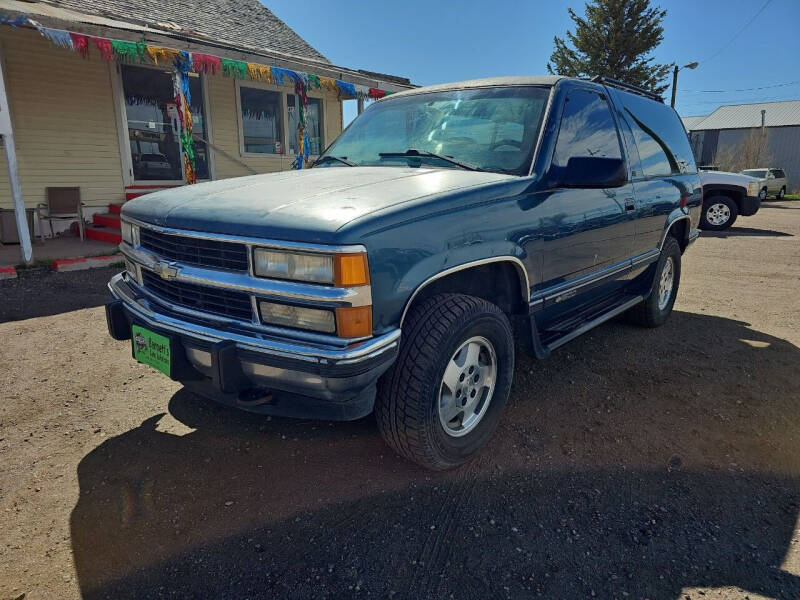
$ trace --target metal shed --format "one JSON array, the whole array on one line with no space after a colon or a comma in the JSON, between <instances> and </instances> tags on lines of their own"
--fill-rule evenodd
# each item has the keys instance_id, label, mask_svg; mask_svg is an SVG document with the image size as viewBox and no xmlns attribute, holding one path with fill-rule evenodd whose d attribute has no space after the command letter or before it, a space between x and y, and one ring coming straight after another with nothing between
<instances>
[{"instance_id":1,"label":"metal shed","mask_svg":"<svg viewBox=\"0 0 800 600\"><path fill-rule=\"evenodd\" d=\"M785 170L789 179L789 191L800 191L800 100L792 100L725 106L721 106L709 115L696 117L683 117L684 124L687 129L698 164L714 164L720 153L733 151L754 131L762 131L766 139L766 153L770 156L769 164L760 164L748 165L748 168L761 167L778 167Z\"/></svg>"}]
</instances>

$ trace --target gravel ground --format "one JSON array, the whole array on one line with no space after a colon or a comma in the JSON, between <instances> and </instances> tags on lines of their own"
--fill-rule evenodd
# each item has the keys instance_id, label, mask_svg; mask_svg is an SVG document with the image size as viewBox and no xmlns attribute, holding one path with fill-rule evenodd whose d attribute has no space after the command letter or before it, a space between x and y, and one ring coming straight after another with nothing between
<instances>
[{"instance_id":1,"label":"gravel ground","mask_svg":"<svg viewBox=\"0 0 800 600\"><path fill-rule=\"evenodd\" d=\"M633 598L666 599L800 598L800 202L771 202L726 233L703 236L687 253L676 311L663 328L645 331L614 321L561 348L544 362L520 356L512 395L496 436L478 458L455 472L432 475L398 458L383 444L371 419L347 424L273 419L241 413L202 401L154 371L131 360L129 345L108 338L102 305L111 270L35 275L0 284L0 598L234 597L239 598Z\"/></svg>"}]
</instances>

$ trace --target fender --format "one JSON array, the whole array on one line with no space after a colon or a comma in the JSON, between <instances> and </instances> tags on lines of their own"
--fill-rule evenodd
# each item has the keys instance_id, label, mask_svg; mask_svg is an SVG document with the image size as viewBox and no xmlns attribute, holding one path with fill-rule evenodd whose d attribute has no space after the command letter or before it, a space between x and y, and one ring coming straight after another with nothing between
<instances>
[{"instance_id":1,"label":"fender","mask_svg":"<svg viewBox=\"0 0 800 600\"><path fill-rule=\"evenodd\" d=\"M743 197L747 197L747 189L748 188L732 184L716 183L707 183L702 186L703 190L703 195L705 196L707 192L707 188L715 190L731 191L741 195Z\"/></svg>"},{"instance_id":2,"label":"fender","mask_svg":"<svg viewBox=\"0 0 800 600\"><path fill-rule=\"evenodd\" d=\"M684 242L688 243L688 237L691 233L691 218L687 209L680 208L676 208L668 215L659 245L659 253L663 247L666 237L673 226L677 223L685 220L689 220L689 226L687 229L687 238Z\"/></svg>"},{"instance_id":3,"label":"fender","mask_svg":"<svg viewBox=\"0 0 800 600\"><path fill-rule=\"evenodd\" d=\"M425 287L439 279L457 272L478 266L495 263L506 262L514 266L520 281L520 287L522 291L523 300L528 304L530 300L530 280L525 266L519 257L511 255L500 255L474 260L456 265L438 272L430 276L417 286L411 294L405 304L400 321L400 327L402 328L403 322L414 299Z\"/></svg>"}]
</instances>

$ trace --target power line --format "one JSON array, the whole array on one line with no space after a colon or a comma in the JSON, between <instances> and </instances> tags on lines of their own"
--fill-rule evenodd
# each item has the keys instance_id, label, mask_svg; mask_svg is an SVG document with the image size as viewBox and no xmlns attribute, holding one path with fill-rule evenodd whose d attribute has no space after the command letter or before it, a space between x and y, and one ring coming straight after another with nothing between
<instances>
[{"instance_id":1,"label":"power line","mask_svg":"<svg viewBox=\"0 0 800 600\"><path fill-rule=\"evenodd\" d=\"M708 58L700 62L701 66L714 59L734 41L735 41L744 30L755 21L755 20L767 7L773 0L767 0L762 6L727 42Z\"/></svg>"},{"instance_id":2,"label":"power line","mask_svg":"<svg viewBox=\"0 0 800 600\"><path fill-rule=\"evenodd\" d=\"M726 90L695 90L679 89L683 93L726 93L733 92L754 91L781 87L785 87L800 84L800 80L790 82L750 88L742 88Z\"/></svg>"}]
</instances>

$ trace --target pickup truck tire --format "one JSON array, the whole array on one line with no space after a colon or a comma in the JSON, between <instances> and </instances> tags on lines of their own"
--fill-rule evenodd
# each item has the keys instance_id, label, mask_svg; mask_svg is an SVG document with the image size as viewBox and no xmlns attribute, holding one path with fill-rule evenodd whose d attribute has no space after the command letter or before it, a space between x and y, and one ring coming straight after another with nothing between
<instances>
[{"instance_id":1,"label":"pickup truck tire","mask_svg":"<svg viewBox=\"0 0 800 600\"><path fill-rule=\"evenodd\" d=\"M726 196L720 195L716 195L704 200L703 204L700 225L701 229L714 231L727 229L733 225L738 215L738 207L735 201Z\"/></svg>"},{"instance_id":2,"label":"pickup truck tire","mask_svg":"<svg viewBox=\"0 0 800 600\"><path fill-rule=\"evenodd\" d=\"M776 196L777 201L778 200L783 200L785 196L786 192L786 188L784 185L780 190Z\"/></svg>"},{"instance_id":3,"label":"pickup truck tire","mask_svg":"<svg viewBox=\"0 0 800 600\"><path fill-rule=\"evenodd\" d=\"M442 294L431 297L412 309L405 320L399 357L379 381L375 412L378 425L384 439L398 454L431 470L445 470L458 466L470 458L489 440L497 425L510 390L514 368L514 348L512 327L506 315L495 305L480 298L457 294ZM452 419L447 419L453 410L458 411Z\"/></svg>"},{"instance_id":4,"label":"pickup truck tire","mask_svg":"<svg viewBox=\"0 0 800 600\"><path fill-rule=\"evenodd\" d=\"M763 187L760 191L759 194L759 198L762 202L767 200L768 195L768 191L767 187Z\"/></svg>"},{"instance_id":5,"label":"pickup truck tire","mask_svg":"<svg viewBox=\"0 0 800 600\"><path fill-rule=\"evenodd\" d=\"M679 287L681 268L681 249L676 239L671 235L667 235L655 271L655 278L649 294L645 300L632 308L628 313L629 320L638 325L650 328L658 327L666 321L672 311Z\"/></svg>"}]
</instances>

